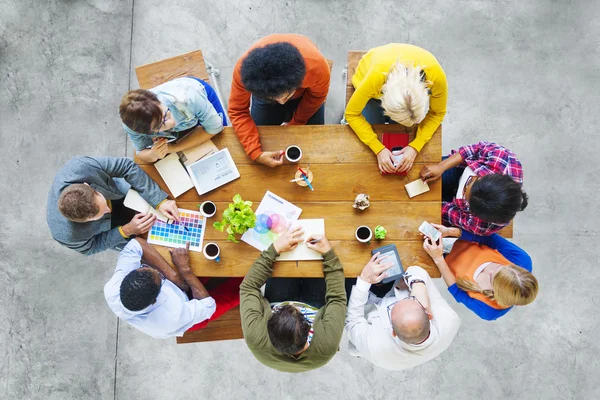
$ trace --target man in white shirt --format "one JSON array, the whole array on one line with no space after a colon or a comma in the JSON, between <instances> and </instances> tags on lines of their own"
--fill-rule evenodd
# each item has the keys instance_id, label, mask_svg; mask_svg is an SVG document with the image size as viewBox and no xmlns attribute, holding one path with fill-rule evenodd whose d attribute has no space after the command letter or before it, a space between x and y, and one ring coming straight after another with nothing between
<instances>
[{"instance_id":1,"label":"man in white shirt","mask_svg":"<svg viewBox=\"0 0 600 400\"><path fill-rule=\"evenodd\" d=\"M460 327L460 318L443 298L426 271L418 266L409 267L403 279L398 279L391 290L382 299L369 292L371 285L381 282L386 276L386 270L391 267L375 254L364 268L351 292L345 326L349 339L359 354L378 367L390 370L403 370L419 365L436 357L448 348Z\"/></svg>"},{"instance_id":2,"label":"man in white shirt","mask_svg":"<svg viewBox=\"0 0 600 400\"><path fill-rule=\"evenodd\" d=\"M135 238L129 242L120 254L114 275L104 287L105 298L112 311L121 319L150 336L163 339L181 335L192 326L211 317L216 309L216 303L204 286L191 270L188 252L189 243L186 248L170 249L171 258L178 271L173 270L165 259L143 239ZM190 289L194 298L190 300L185 292Z\"/></svg>"}]
</instances>

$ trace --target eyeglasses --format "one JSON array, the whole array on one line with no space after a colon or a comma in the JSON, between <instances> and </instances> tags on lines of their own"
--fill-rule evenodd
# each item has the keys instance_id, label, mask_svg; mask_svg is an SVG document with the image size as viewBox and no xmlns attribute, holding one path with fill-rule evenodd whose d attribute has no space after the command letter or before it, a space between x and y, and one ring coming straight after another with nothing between
<instances>
[{"instance_id":1,"label":"eyeglasses","mask_svg":"<svg viewBox=\"0 0 600 400\"><path fill-rule=\"evenodd\" d=\"M463 198L467 197L466 196L467 189L476 181L477 177L476 175L472 175L468 177L463 188Z\"/></svg>"},{"instance_id":2,"label":"eyeglasses","mask_svg":"<svg viewBox=\"0 0 600 400\"><path fill-rule=\"evenodd\" d=\"M392 303L387 307L387 311L390 322L392 321L391 314L392 309L395 305L401 301L408 299L414 300L415 301L426 311L425 307L420 302L415 296L408 296L398 301Z\"/></svg>"},{"instance_id":3,"label":"eyeglasses","mask_svg":"<svg viewBox=\"0 0 600 400\"><path fill-rule=\"evenodd\" d=\"M164 126L168 119L168 116L170 112L170 108L168 106L163 116L161 124L156 132L156 133L160 133L163 126Z\"/></svg>"}]
</instances>

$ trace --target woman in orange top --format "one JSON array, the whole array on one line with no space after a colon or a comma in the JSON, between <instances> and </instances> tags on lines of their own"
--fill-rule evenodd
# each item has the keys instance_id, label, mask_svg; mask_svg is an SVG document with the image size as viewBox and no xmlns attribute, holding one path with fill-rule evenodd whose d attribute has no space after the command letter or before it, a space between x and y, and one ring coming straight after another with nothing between
<instances>
[{"instance_id":1,"label":"woman in orange top","mask_svg":"<svg viewBox=\"0 0 600 400\"><path fill-rule=\"evenodd\" d=\"M533 302L538 292L538 281L531 273L532 267L531 259L525 251L497 234L489 236L478 236L459 229L446 227L433 224L445 237L454 237L461 238L454 245L450 253L444 259L442 238L436 243L426 236L423 246L435 263L448 287L449 291L457 301L462 303L484 320L494 320L504 315L515 305L525 305Z\"/></svg>"}]
</instances>

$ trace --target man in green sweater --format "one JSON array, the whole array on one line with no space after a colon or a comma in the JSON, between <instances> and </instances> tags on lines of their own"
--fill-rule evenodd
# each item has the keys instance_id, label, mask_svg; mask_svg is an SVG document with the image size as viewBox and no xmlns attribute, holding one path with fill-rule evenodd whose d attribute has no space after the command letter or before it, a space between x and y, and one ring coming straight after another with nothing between
<instances>
[{"instance_id":1,"label":"man in green sweater","mask_svg":"<svg viewBox=\"0 0 600 400\"><path fill-rule=\"evenodd\" d=\"M306 239L305 245L323 255L323 271L325 278L303 279L271 278L276 257L281 253L292 250L304 241L302 228L298 227L281 235L267 250L263 251L250 269L240 287L240 305L242 326L246 343L258 361L274 369L284 372L302 372L312 370L323 366L336 354L343 333L346 310L346 295L343 268L326 237L319 235L313 235ZM266 283L266 299L261 293L261 287ZM280 298L286 295L291 297Z\"/></svg>"}]
</instances>

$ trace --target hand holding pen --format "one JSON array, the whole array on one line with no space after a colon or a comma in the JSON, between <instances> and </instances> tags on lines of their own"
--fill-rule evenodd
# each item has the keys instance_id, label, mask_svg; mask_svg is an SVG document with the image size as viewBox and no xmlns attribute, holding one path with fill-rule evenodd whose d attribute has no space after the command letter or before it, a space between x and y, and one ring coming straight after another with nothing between
<instances>
[{"instance_id":1,"label":"hand holding pen","mask_svg":"<svg viewBox=\"0 0 600 400\"><path fill-rule=\"evenodd\" d=\"M323 254L329 251L332 247L330 243L326 237L323 235L314 234L309 236L306 240L306 246L311 249Z\"/></svg>"}]
</instances>

